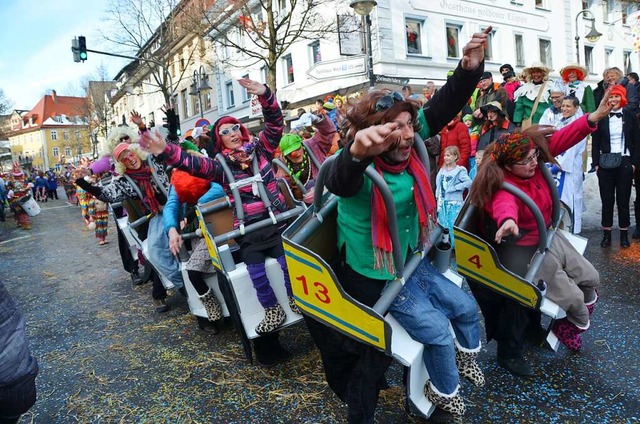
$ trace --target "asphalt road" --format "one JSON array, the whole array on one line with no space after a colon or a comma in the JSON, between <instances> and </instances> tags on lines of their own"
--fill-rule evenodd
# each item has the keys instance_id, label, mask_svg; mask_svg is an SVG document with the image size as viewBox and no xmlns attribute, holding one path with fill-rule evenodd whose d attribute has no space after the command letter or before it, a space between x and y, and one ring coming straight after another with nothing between
<instances>
[{"instance_id":1,"label":"asphalt road","mask_svg":"<svg viewBox=\"0 0 640 424\"><path fill-rule=\"evenodd\" d=\"M21 423L50 423L337 423L344 422L346 409L325 384L319 357L303 325L282 331L283 344L296 355L292 361L268 370L249 364L243 356L236 332L229 326L214 337L199 330L184 300L175 293L168 300L173 309L165 314L154 313L149 285L134 287L121 266L112 220L107 246L99 247L92 231L85 231L78 208L59 200L41 204L43 213L32 219L32 231L16 230L13 219L0 224L0 276L26 317L31 349L40 362L41 370L37 380L38 401ZM621 250L615 245L606 251L599 247L598 215L586 216L583 234L591 239L586 254L601 273L602 287L591 330L584 334L584 350L576 355L563 347L557 353L534 347L528 353L538 372L530 381L514 377L495 365L495 343L485 345L479 359L488 380L485 388L477 389L465 381L462 391L468 406L464 423L640 423L640 374L636 363L640 353L640 244L636 240L630 249ZM387 375L392 387L382 393L375 420L380 423L422 422L405 414L400 366L395 362Z\"/></svg>"}]
</instances>

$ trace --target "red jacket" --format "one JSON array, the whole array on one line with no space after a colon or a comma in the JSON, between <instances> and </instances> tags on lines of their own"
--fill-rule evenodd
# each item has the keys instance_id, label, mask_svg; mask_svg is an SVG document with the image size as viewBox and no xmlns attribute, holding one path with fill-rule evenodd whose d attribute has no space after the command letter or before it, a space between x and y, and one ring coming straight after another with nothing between
<instances>
[{"instance_id":1,"label":"red jacket","mask_svg":"<svg viewBox=\"0 0 640 424\"><path fill-rule=\"evenodd\" d=\"M441 139L441 150L438 162L438 168L442 167L443 163L444 149L449 146L457 146L460 152L460 157L457 164L469 169L469 163L468 161L471 154L471 142L467 126L456 117L454 120L445 126L440 133Z\"/></svg>"},{"instance_id":2,"label":"red jacket","mask_svg":"<svg viewBox=\"0 0 640 424\"><path fill-rule=\"evenodd\" d=\"M508 219L514 219L518 226L521 237L515 244L523 246L533 246L539 244L539 237L536 223L532 213L526 205L505 190L499 190L485 206L486 211L496 223L498 228ZM540 170L536 169L534 176L528 179L522 179L505 170L505 180L525 192L539 208L543 216L547 228L551 224L552 206L551 191ZM591 127L586 120L588 115L584 115L571 124L554 133L549 139L549 145L552 156L556 156L578 143L588 135L596 130L597 126Z\"/></svg>"}]
</instances>

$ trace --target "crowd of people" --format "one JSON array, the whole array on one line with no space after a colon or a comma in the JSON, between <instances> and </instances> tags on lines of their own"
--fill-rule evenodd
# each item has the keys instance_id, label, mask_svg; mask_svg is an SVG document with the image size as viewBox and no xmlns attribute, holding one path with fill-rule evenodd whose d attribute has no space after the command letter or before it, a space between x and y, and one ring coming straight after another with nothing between
<instances>
[{"instance_id":1,"label":"crowd of people","mask_svg":"<svg viewBox=\"0 0 640 424\"><path fill-rule=\"evenodd\" d=\"M495 249L503 266L524 277L540 238L535 220L526 205L501 187L506 181L521 189L539 206L547 226L551 225L552 193L543 176L544 165L552 172L561 198L573 215L573 233L580 233L583 207L583 157L590 134L593 140L591 154L599 183L602 206L603 249L612 245L614 205L617 209L620 247L629 247L630 205L633 184L636 188L635 215L638 220L640 201L637 197L640 144L637 74L623 75L618 68L608 68L594 91L585 81L586 68L572 63L559 70L560 78L549 79L550 69L538 62L517 75L509 63L499 67L504 82L494 82L492 73L485 70L483 47L490 29L472 36L457 67L449 73L443 87L429 82L418 95L407 85L400 92L376 88L358 96L319 98L314 111L301 110L286 133L283 113L273 92L264 84L243 77L238 83L260 100L265 127L255 135L237 118L223 115L215 123L196 126L181 139L176 135L177 117L171 106L165 108L170 135L166 138L147 128L139 113L130 114L136 130L115 128L109 136L110 152L97 161L84 161L76 168L66 166L61 174L40 172L31 181L17 168L7 181L0 179L0 200L7 199L21 228L30 228L27 214L11 201L29 194L42 203L57 197L57 180L63 180L69 203L78 204L86 227L93 229L99 245L107 245L108 204L117 218L125 215L121 202L133 202L150 219L146 229L150 263L186 298L178 255L184 244L181 234L194 225L194 206L227 196L233 204L240 199L243 216L235 215L234 229L273 218L272 224L234 238L265 316L255 328L254 349L259 363L267 367L288 360L292 354L280 345L279 334L288 314L277 299L264 263L269 256L280 265L291 312L301 314L293 296L281 235L285 225L274 218L287 208L278 180L286 180L294 197L310 206L319 165L330 155L337 155L327 173L326 189L337 195L337 256L331 265L345 292L362 304L372 307L395 272L387 213L381 194L364 172L372 168L390 187L396 209L401 253L407 256L429 249L429 235L438 224L453 233L453 225L466 198L482 212L485 224L481 234ZM481 348L478 304L484 318L487 341L497 341L497 364L517 376L531 377L536 371L524 358L524 341L530 328L540 328L540 314L472 282L471 295L446 279L425 257L393 302L389 312L424 349L423 361L429 374L424 393L436 407L432 420L448 423L465 415L461 376L480 386L486 378L475 359ZM391 357L307 318L307 326L321 356L328 385L347 406L349 423L373 423L377 401ZM590 328L600 283L598 271L558 232L535 278L547 282L546 296L566 311L566 317L555 321L552 331L573 352L582 349L581 334ZM191 254L184 268L208 316L197 320L200 329L216 335L222 315L221 301L206 281L214 272L206 245L201 239L190 244ZM118 228L118 244L124 266L135 284L141 284L137 258L132 256L126 238ZM156 274L151 293L157 313L168 311L167 291ZM433 176L413 148L416 132L428 143ZM631 238L640 238L638 224ZM4 208L0 206L0 220L5 221Z\"/></svg>"}]
</instances>

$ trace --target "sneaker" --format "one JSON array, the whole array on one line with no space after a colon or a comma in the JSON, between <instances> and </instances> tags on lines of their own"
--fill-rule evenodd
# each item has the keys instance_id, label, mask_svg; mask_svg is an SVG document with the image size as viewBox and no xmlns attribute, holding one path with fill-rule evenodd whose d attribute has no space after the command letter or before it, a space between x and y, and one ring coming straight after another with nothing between
<instances>
[{"instance_id":1,"label":"sneaker","mask_svg":"<svg viewBox=\"0 0 640 424\"><path fill-rule=\"evenodd\" d=\"M534 375L534 371L533 367L529 364L522 358L506 358L498 357L497 359L498 365L517 376L524 377L531 377Z\"/></svg>"}]
</instances>

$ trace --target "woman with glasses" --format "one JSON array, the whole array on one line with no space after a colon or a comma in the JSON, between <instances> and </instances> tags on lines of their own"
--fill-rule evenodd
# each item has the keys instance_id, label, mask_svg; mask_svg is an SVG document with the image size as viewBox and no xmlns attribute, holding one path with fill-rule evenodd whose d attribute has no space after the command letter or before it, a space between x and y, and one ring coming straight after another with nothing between
<instances>
[{"instance_id":1,"label":"woman with glasses","mask_svg":"<svg viewBox=\"0 0 640 424\"><path fill-rule=\"evenodd\" d=\"M547 184L539 166L539 161L557 164L555 157L581 141L598 127L596 123L608 115L611 108L605 99L594 113L583 116L555 133L552 128L535 126L522 132L518 131L503 135L486 149L482 166L473 182L470 194L470 202L486 215L484 235L493 244L501 262L507 269L521 276L525 275L530 261L539 243L537 224L530 209L513 195L501 188L503 182L508 182L520 189L532 199L542 213L547 226L551 224L552 206L551 189ZM574 351L581 350L580 334L590 327L590 316L593 311L597 297L596 289L599 285L599 275L595 269L558 231L535 279L543 279L548 285L546 297L556 303L566 311L567 317L556 321L552 328L558 339ZM488 341L495 339L498 345L497 354L499 365L516 375L529 377L534 374L533 367L523 358L523 337L531 319L540 319L528 309L479 285L471 284L472 290L483 312Z\"/></svg>"},{"instance_id":2,"label":"woman with glasses","mask_svg":"<svg viewBox=\"0 0 640 424\"><path fill-rule=\"evenodd\" d=\"M380 173L389 187L395 203L401 249L406 255L424 248L430 231L437 224L435 200L426 169L413 149L415 131L418 127L419 100L404 98L401 93L384 90L371 90L348 110L347 143L327 170L326 188L338 196L337 237L338 256L332 266L344 290L356 300L368 306L374 306L387 282L394 277L394 270L386 211L381 195L364 172L369 167ZM434 419L447 423L465 413L465 404L459 392L460 375L470 378L476 385L483 385L484 377L474 358L480 349L477 306L471 297L441 275L425 260L407 282L389 310L412 337L425 345L423 358L431 380L425 386L426 397L437 406ZM308 329L321 353L327 382L338 397L348 405L348 423L373 423L379 391L386 386L385 373L392 360L390 356L307 318ZM464 50L464 58L446 84L433 96L424 112L423 129L436 134L462 109L483 72L483 46L487 33L475 34ZM449 330L450 319L457 337L455 342Z\"/></svg>"},{"instance_id":3,"label":"woman with glasses","mask_svg":"<svg viewBox=\"0 0 640 424\"><path fill-rule=\"evenodd\" d=\"M252 138L248 130L237 118L230 116L223 116L214 123L212 132L215 139L216 149L224 158L236 181L251 180L255 178L251 167L256 160L262 182L274 205L284 205L284 198L277 188L277 181L271 163L282 135L284 125L282 112L275 96L267 86L259 82L244 78L238 80L239 84L246 89L248 93L257 95L262 107L265 124L264 128L256 138ZM292 311L300 313L293 298L281 237L282 224L275 224L234 239L241 248L242 260L246 265L259 301L265 311L265 317L255 328L257 334L269 336L253 340L259 363L270 365L290 358L291 354L279 344L277 330L286 320L286 312L278 302L266 273L265 260L267 256L276 258L284 274L284 281L289 300L289 305ZM155 155L165 153L167 163L198 177L219 183L233 202L234 198L221 164L212 158L201 157L188 154L175 145L167 144L162 138L151 135L147 141L147 149ZM245 225L264 220L270 216L259 194L255 183L238 185L245 217ZM278 214L278 210L274 208L273 213ZM236 218L235 226L240 225Z\"/></svg>"}]
</instances>

